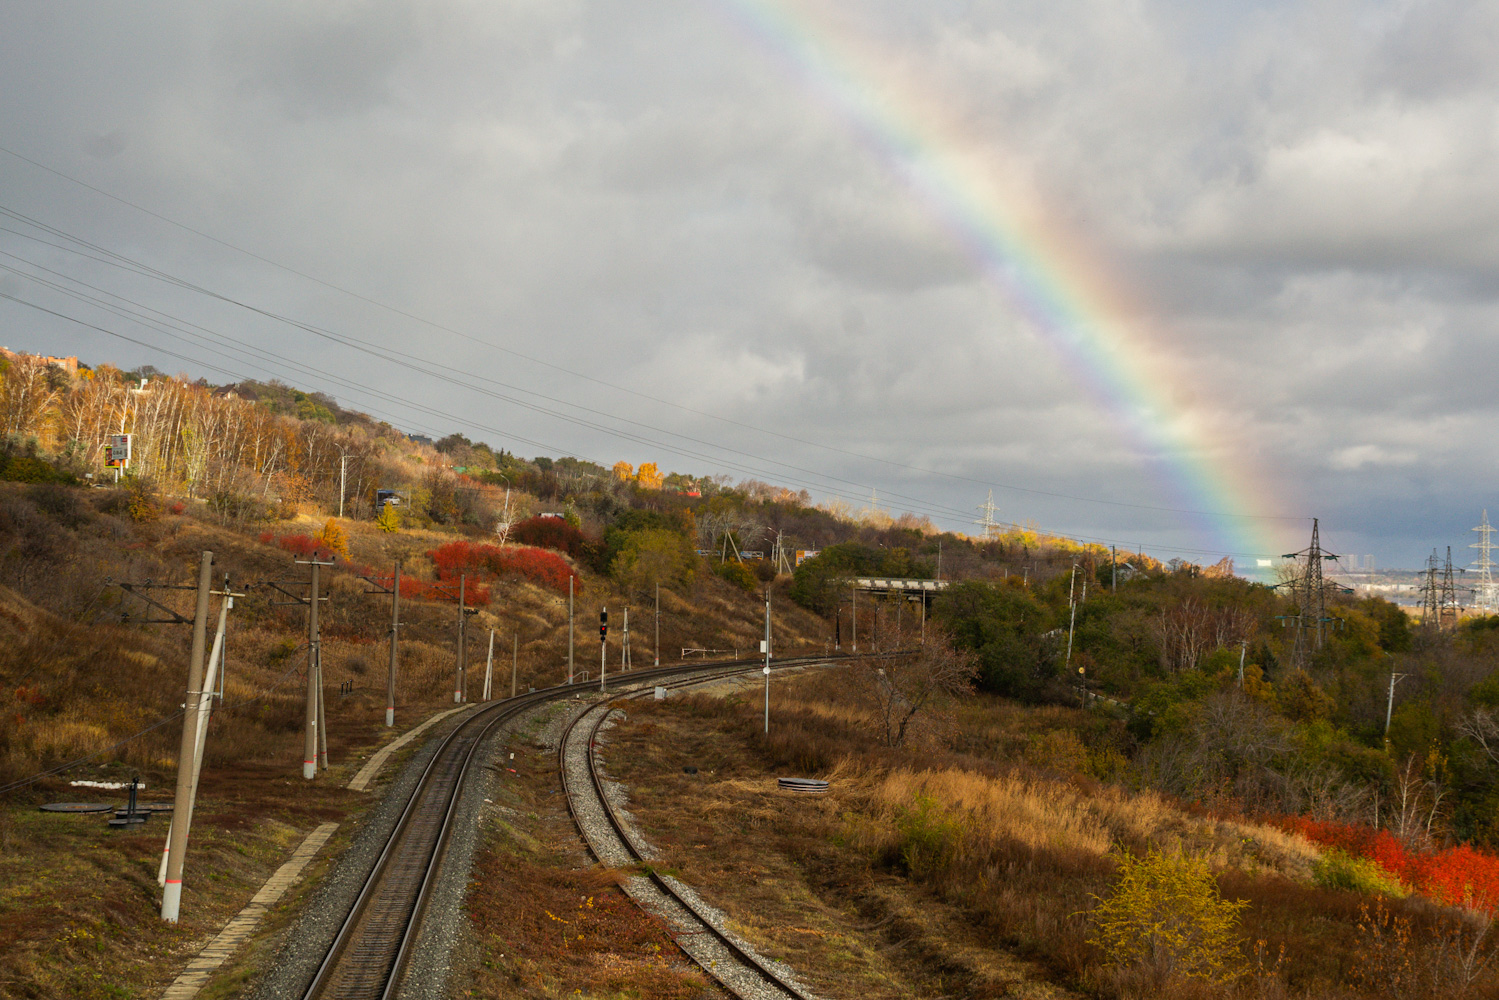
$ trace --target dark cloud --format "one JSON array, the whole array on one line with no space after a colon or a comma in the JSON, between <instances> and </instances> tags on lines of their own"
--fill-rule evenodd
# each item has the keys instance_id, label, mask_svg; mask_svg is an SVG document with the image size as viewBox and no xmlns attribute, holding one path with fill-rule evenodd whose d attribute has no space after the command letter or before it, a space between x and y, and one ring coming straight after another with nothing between
<instances>
[{"instance_id":1,"label":"dark cloud","mask_svg":"<svg viewBox=\"0 0 1499 1000\"><path fill-rule=\"evenodd\" d=\"M983 481L1153 506L1191 506L1168 465L1077 363L976 265L964 240L907 182L903 149L860 127L796 61L717 7L677 0L610 5L574 0L103 7L65 2L17 8L0 38L0 135L8 146L237 245L476 337L459 339L190 235L0 155L0 204L244 300L397 350L579 406L651 424L647 446L427 377L233 308L5 233L0 249L131 296L313 369L308 373L165 339L0 272L4 290L242 374L287 377L426 429L531 438L559 451L786 480L858 500L869 485L960 529L988 487L902 469L904 464ZM1499 195L1492 100L1499 19L1483 4L1368 4L1352 0L1226 5L1092 0L986 5L945 1L820 7L868 55L877 107L914 107L911 129L939 120L971 158L1044 216L1117 287L1146 365L1145 395L1171 401L1183 422L1215 429L1215 462L1256 468L1276 510L1321 516L1329 537L1392 564L1464 534L1489 499L1499 290ZM1198 518L1000 489L1004 518L1138 543L1216 550L1225 543ZM4 302L0 342L195 371L184 363ZM673 408L531 363L504 348L726 418L896 463L858 459ZM1280 552L1302 545L1295 524L1267 528ZM425 415L372 390L435 404L453 417Z\"/></svg>"}]
</instances>

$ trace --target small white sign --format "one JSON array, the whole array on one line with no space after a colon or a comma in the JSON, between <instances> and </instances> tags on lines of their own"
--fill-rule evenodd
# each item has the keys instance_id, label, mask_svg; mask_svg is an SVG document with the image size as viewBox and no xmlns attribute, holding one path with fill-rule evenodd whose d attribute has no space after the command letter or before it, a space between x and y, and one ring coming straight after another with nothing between
<instances>
[{"instance_id":1,"label":"small white sign","mask_svg":"<svg viewBox=\"0 0 1499 1000\"><path fill-rule=\"evenodd\" d=\"M767 666L762 669L763 674L768 676L771 672L771 667Z\"/></svg>"},{"instance_id":2,"label":"small white sign","mask_svg":"<svg viewBox=\"0 0 1499 1000\"><path fill-rule=\"evenodd\" d=\"M765 640L760 640L759 645L759 652L763 654L766 652L766 644Z\"/></svg>"}]
</instances>

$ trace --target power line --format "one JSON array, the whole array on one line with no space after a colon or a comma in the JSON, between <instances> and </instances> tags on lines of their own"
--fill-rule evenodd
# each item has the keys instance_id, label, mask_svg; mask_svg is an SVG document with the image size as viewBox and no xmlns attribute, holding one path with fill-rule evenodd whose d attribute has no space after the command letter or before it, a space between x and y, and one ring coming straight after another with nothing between
<instances>
[{"instance_id":1,"label":"power line","mask_svg":"<svg viewBox=\"0 0 1499 1000\"><path fill-rule=\"evenodd\" d=\"M1182 514L1261 520L1306 521L1306 516L1251 514L1236 512L1198 510L1127 502L997 483L921 467L820 443L719 415L601 379L489 341L323 279L247 249L176 220L72 176L1 145L0 151L55 176L184 231L283 271L391 313L489 349L498 351L543 367L661 405L788 441L909 471L1016 492L1095 504Z\"/></svg>"},{"instance_id":2,"label":"power line","mask_svg":"<svg viewBox=\"0 0 1499 1000\"><path fill-rule=\"evenodd\" d=\"M599 424L594 421L562 413L469 384L458 378L428 370L417 364L415 356L393 351L395 358L375 348L293 319L287 318L237 301L137 262L125 256L76 238L65 232L1 207L0 213L17 217L26 223L56 234L60 238L80 243L114 259L103 259L86 254L81 255L102 263L118 266L168 282L250 310L267 317L293 325L300 329L326 337L341 345L359 350L393 364L423 373L451 384L469 389L549 416L553 416L633 442L653 447L665 448L685 457L727 466L747 475L779 478L800 486L811 486L820 490L829 489L825 482L806 481L729 461L720 456L708 455ZM442 418L485 428L547 450L564 450L549 444L528 439L506 430L487 426L472 420L426 406L347 379L259 348L241 346L238 342L214 333L206 327L173 316L112 292L107 291L13 254L6 254L14 259L78 285L97 291L146 311L203 332L217 343L220 349L242 354L249 350L266 357L276 358L285 365L389 400ZM844 485L862 486L851 481L743 452L665 431L660 432L757 461L765 461L813 476L815 480L823 480ZM890 493L921 511L943 518L964 516L962 511L902 493ZM119 315L120 311L89 296L83 296L75 291L18 270L1 265L0 267L43 284L65 294L88 301ZM1208 555L1216 554L1218 550L1196 549L1174 547L1170 551ZM29 302L11 297L16 301L71 320L72 318ZM245 376L218 365L209 365L212 369L240 378ZM163 329L154 322L146 321L144 325L178 339L182 339ZM48 245L68 252L81 253L72 248L40 241ZM174 352L163 352L185 360L196 360ZM95 325L84 323L87 327L108 333L113 333ZM129 318L142 323L140 316L132 314ZM604 416L611 416L600 411L582 409ZM1086 541L1089 536L1071 535ZM181 331L189 336L197 337L185 329ZM1113 539L1103 539L1104 543L1120 541ZM657 429L625 419L630 423ZM399 358L410 358L409 362Z\"/></svg>"},{"instance_id":3,"label":"power line","mask_svg":"<svg viewBox=\"0 0 1499 1000\"><path fill-rule=\"evenodd\" d=\"M548 450L565 451L556 446L522 437L510 431L471 420L398 396L365 386L260 349L255 351L327 379L354 387L441 419L465 423ZM96 331L188 363L199 365L241 381L249 379L245 373L162 347L74 317L1 291L0 297ZM962 511L918 498L897 494L891 494L908 502L920 512L942 517L964 517ZM1206 556L1222 555L1253 556L1262 554L1236 552L1224 553L1220 550L1156 544L1153 549L1157 551ZM1037 526L1036 530L1055 536L1106 544L1129 545L1123 540L1048 529ZM772 475L764 471L751 468L710 456L704 456L679 449L670 449L680 454L722 464L748 475ZM596 429L655 447L671 447L629 434L590 423ZM827 488L822 484L804 482L793 477L783 477L793 485L810 485L820 489ZM1 265L2 269L36 280L35 276ZM164 316L169 315L144 306L140 307ZM170 332L153 327L169 336L177 336ZM48 282L46 286L56 288L56 284ZM429 429L428 433L437 434L441 432ZM235 345L221 344L233 350ZM282 374L266 368L273 375Z\"/></svg>"}]
</instances>

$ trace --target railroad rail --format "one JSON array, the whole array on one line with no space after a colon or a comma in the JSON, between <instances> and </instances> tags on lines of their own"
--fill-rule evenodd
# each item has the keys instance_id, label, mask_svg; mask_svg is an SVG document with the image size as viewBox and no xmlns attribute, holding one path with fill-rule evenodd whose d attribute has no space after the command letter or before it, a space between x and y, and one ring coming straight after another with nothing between
<instances>
[{"instance_id":1,"label":"railroad rail","mask_svg":"<svg viewBox=\"0 0 1499 1000\"><path fill-rule=\"evenodd\" d=\"M740 1000L766 1000L785 997L794 1000L815 1000L809 993L725 931L703 911L701 903L674 880L660 875L648 864L647 849L635 839L632 829L622 821L604 786L595 755L598 734L615 709L612 702L600 702L580 713L568 726L559 744L559 768L570 812L591 851L600 862L612 866L639 865L643 878L662 898L651 902L672 928L679 945L710 976ZM705 677L691 677L664 687L694 686L720 678L758 672L761 660L746 666L740 664ZM827 661L827 656L778 661L782 667ZM638 902L651 893L631 892ZM641 691L628 697L641 697L650 693Z\"/></svg>"},{"instance_id":2,"label":"railroad rail","mask_svg":"<svg viewBox=\"0 0 1499 1000\"><path fill-rule=\"evenodd\" d=\"M549 701L588 691L583 685L561 685L493 703L472 713L443 740L415 786L366 881L303 995L304 1000L389 1000L397 994L451 831L464 781L485 739L495 727ZM633 686L681 675L727 675L754 670L761 662L736 661L633 670L615 676L615 684ZM772 661L786 666L808 661L804 659Z\"/></svg>"}]
</instances>

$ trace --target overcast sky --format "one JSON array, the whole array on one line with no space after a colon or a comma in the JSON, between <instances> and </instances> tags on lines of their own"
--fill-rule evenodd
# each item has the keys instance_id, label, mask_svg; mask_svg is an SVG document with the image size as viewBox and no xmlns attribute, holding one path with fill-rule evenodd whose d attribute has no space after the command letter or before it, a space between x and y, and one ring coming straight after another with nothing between
<instances>
[{"instance_id":1,"label":"overcast sky","mask_svg":"<svg viewBox=\"0 0 1499 1000\"><path fill-rule=\"evenodd\" d=\"M656 0L102 5L9 3L0 15L0 146L262 259L190 232L0 152L0 207L217 294L367 344L384 358L181 287L43 244L75 245L7 215L1 219L0 264L57 282L39 266L135 301L261 353L233 354L196 329L182 341L2 269L0 292L152 345L142 346L0 299L0 344L209 377L278 377L423 433L461 432L516 452L658 462L666 470L751 476L861 503L878 487L882 506L966 531L992 485L1001 518L1198 559L1302 548L1309 521L1237 522L1148 508L1184 506L1154 454L971 254L908 176L955 149L890 151L840 103L818 66L844 66L844 85L938 109L971 155L989 159L1125 299L1154 351L1191 376L1153 390L1179 418L1218 428L1221 451L1186 461L1253 468L1252 496L1226 497L1214 512L1320 516L1328 548L1413 567L1437 544L1466 564L1480 508L1493 508L1499 301L1499 5L1491 2L964 2ZM825 30L797 40L763 26L812 12Z\"/></svg>"}]
</instances>

